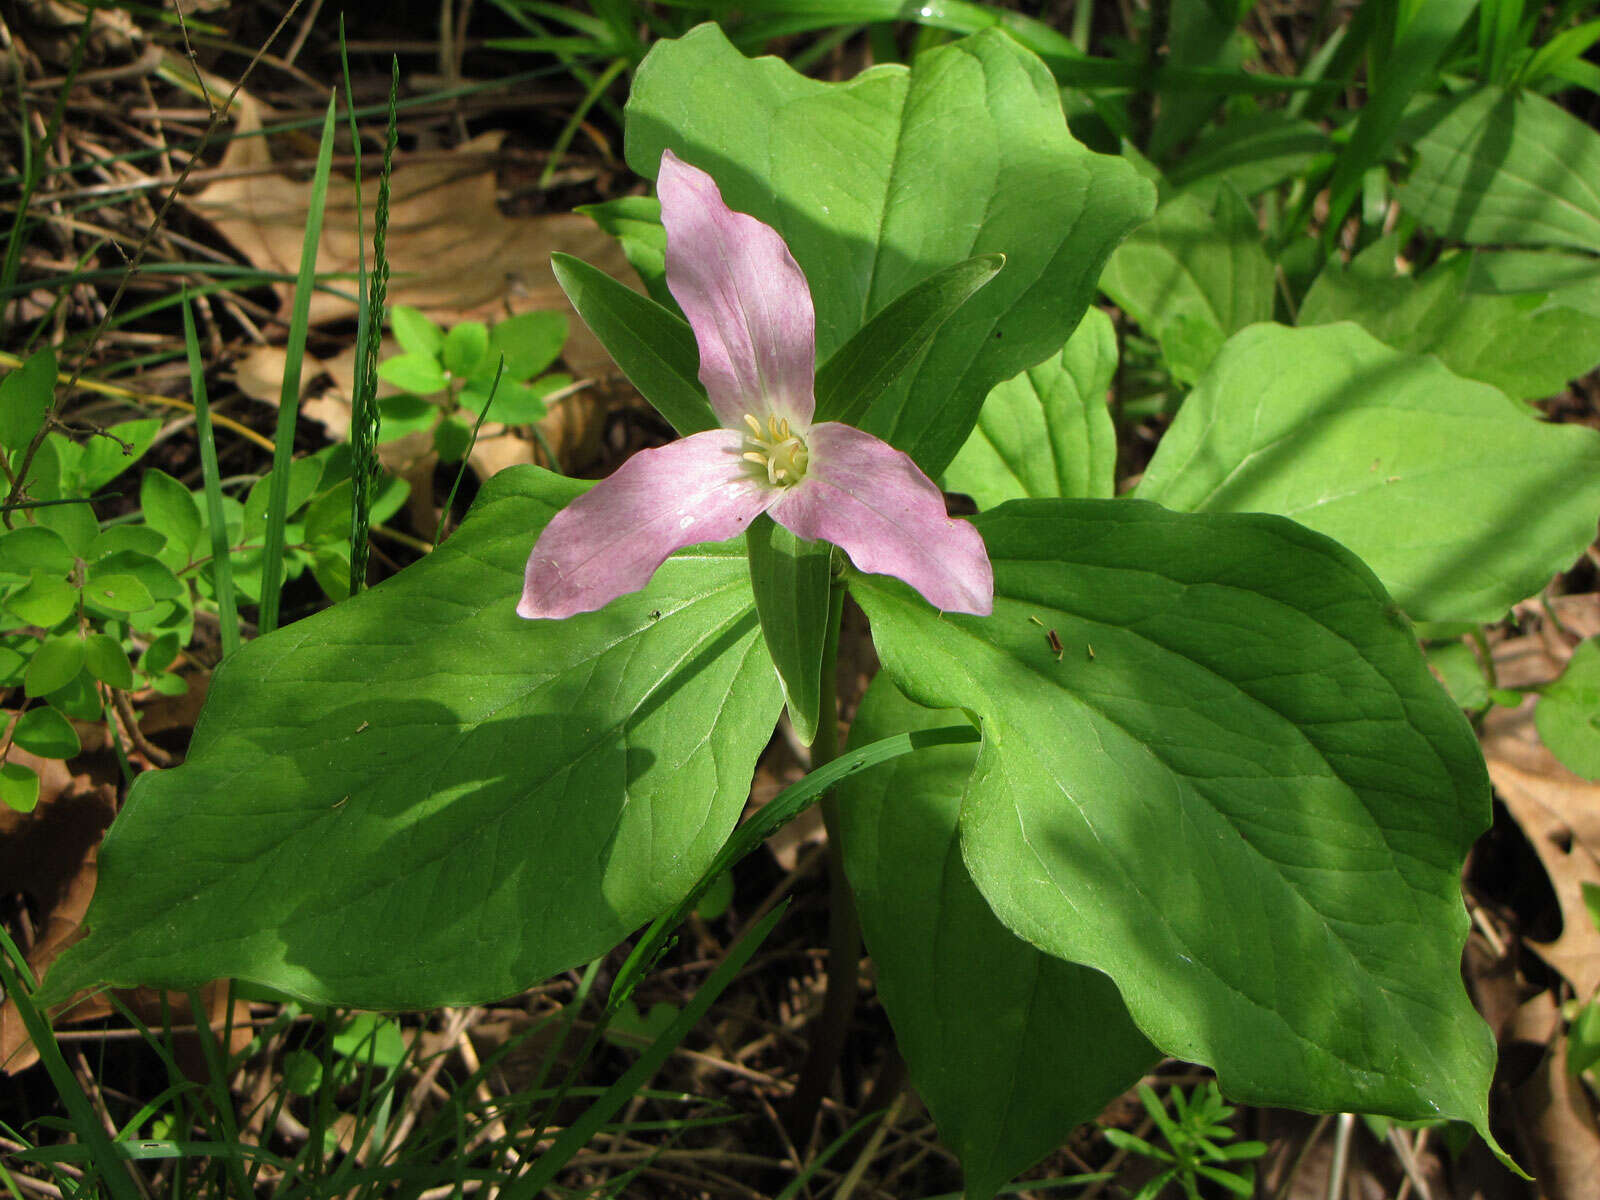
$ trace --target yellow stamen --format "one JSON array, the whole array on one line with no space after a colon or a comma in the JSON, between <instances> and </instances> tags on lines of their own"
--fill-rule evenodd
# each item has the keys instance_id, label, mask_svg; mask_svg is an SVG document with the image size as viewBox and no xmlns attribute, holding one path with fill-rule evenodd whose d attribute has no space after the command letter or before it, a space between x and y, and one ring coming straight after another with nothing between
<instances>
[{"instance_id":1,"label":"yellow stamen","mask_svg":"<svg viewBox=\"0 0 1600 1200\"><path fill-rule=\"evenodd\" d=\"M751 433L746 439L742 458L764 474L769 485L789 487L805 478L809 460L809 451L804 438L795 432L788 419L769 414L765 426L752 414L744 414L743 421Z\"/></svg>"}]
</instances>

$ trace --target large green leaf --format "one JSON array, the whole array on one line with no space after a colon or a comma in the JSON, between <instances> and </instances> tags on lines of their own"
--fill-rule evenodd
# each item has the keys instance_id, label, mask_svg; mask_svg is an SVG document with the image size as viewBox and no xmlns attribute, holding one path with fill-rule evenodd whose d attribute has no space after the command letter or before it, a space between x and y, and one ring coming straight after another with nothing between
<instances>
[{"instance_id":1,"label":"large green leaf","mask_svg":"<svg viewBox=\"0 0 1600 1200\"><path fill-rule=\"evenodd\" d=\"M1233 188L1222 186L1211 204L1197 195L1181 195L1161 206L1153 219L1113 252L1100 281L1100 288L1159 342L1164 360L1177 379L1193 383L1230 335L1247 325L1271 318L1273 305L1273 266L1264 249L1253 212Z\"/></svg>"},{"instance_id":2,"label":"large green leaf","mask_svg":"<svg viewBox=\"0 0 1600 1200\"><path fill-rule=\"evenodd\" d=\"M1297 322L1303 326L1353 320L1390 347L1411 354L1435 354L1456 374L1490 383L1516 399L1550 396L1600 363L1600 316L1562 303L1558 296L1521 292L1488 291L1480 281L1495 276L1497 252L1455 255L1418 276L1395 274L1399 237L1391 235L1373 244L1346 267L1331 263L1319 276L1301 305Z\"/></svg>"},{"instance_id":3,"label":"large green leaf","mask_svg":"<svg viewBox=\"0 0 1600 1200\"><path fill-rule=\"evenodd\" d=\"M875 963L878 990L914 1083L938 1123L941 1137L962 1159L968 1198L980 1200L1062 1142L1075 1126L1094 1117L1160 1057L1130 1019L1115 987L1104 974L1053 957L1020 940L998 921L966 871L957 838L957 817L977 752L971 745L928 748L852 779L839 789L844 860L856 897L865 941ZM945 727L963 716L915 706L881 674L869 690L851 729L852 747L904 731Z\"/></svg>"},{"instance_id":4,"label":"large green leaf","mask_svg":"<svg viewBox=\"0 0 1600 1200\"><path fill-rule=\"evenodd\" d=\"M1247 198L1305 172L1316 158L1330 149L1329 135L1315 123L1277 108L1258 113L1231 117L1224 125L1200 137L1167 171L1167 178L1175 189L1214 192L1225 181Z\"/></svg>"},{"instance_id":5,"label":"large green leaf","mask_svg":"<svg viewBox=\"0 0 1600 1200\"><path fill-rule=\"evenodd\" d=\"M1439 101L1407 121L1415 133L1416 164L1399 197L1403 210L1445 235L1476 244L1567 245L1600 252L1600 133L1550 100L1527 90L1510 93L1489 84Z\"/></svg>"},{"instance_id":6,"label":"large green leaf","mask_svg":"<svg viewBox=\"0 0 1600 1200\"><path fill-rule=\"evenodd\" d=\"M1067 131L1055 83L1040 61L1000 31L988 31L918 55L914 68L882 65L838 85L806 79L777 58L744 59L714 25L656 44L637 72L628 110L626 157L636 171L654 177L666 147L714 175L729 205L775 226L805 272L815 301L818 360L824 362L873 315L936 271L995 251L1007 256L1004 270L945 324L933 346L873 406L862 425L907 451L935 476L960 448L990 387L1057 351L1082 315L1108 251L1152 209L1152 190L1124 161L1088 152Z\"/></svg>"},{"instance_id":7,"label":"large green leaf","mask_svg":"<svg viewBox=\"0 0 1600 1200\"><path fill-rule=\"evenodd\" d=\"M753 765L778 714L779 692L756 625L742 545L695 547L667 561L646 590L566 622L524 621L514 614L525 558L541 527L583 486L529 467L490 480L470 519L436 553L377 588L241 649L219 669L185 765L142 776L104 845L88 937L56 965L46 983L54 998L96 981L187 986L222 975L259 981L309 999L368 1008L426 1007L501 997L605 951L684 895L718 851L743 806Z\"/></svg>"},{"instance_id":8,"label":"large green leaf","mask_svg":"<svg viewBox=\"0 0 1600 1200\"><path fill-rule=\"evenodd\" d=\"M969 494L981 509L1015 498L1110 498L1113 494L1117 446L1115 429L1105 399L1117 362L1117 346L1110 319L1099 309L1091 308L1060 354L993 388L985 402L976 427L943 476L946 489Z\"/></svg>"},{"instance_id":9,"label":"large green leaf","mask_svg":"<svg viewBox=\"0 0 1600 1200\"><path fill-rule=\"evenodd\" d=\"M1485 294L1518 296L1531 308L1570 308L1600 319L1600 258L1549 251L1507 250L1474 254L1469 290Z\"/></svg>"},{"instance_id":10,"label":"large green leaf","mask_svg":"<svg viewBox=\"0 0 1600 1200\"><path fill-rule=\"evenodd\" d=\"M997 916L1029 944L1110 974L1141 1030L1165 1052L1215 1067L1229 1094L1250 1103L1468 1120L1484 1135L1494 1042L1461 986L1458 962L1468 924L1458 884L1465 851L1490 818L1487 776L1470 725L1428 672L1415 642L1370 570L1335 542L1275 516L1175 514L1137 501L1015 501L975 518L995 567L996 611L987 620L934 612L900 583L872 575L851 579L887 672L916 702L971 711L982 726L983 744L961 808L963 861Z\"/></svg>"},{"instance_id":11,"label":"large green leaf","mask_svg":"<svg viewBox=\"0 0 1600 1200\"><path fill-rule=\"evenodd\" d=\"M1411 357L1391 350L1351 323L1302 329L1262 324L1235 335L1182 407L1136 492L1173 509L1201 512L1268 512L1288 516L1341 542L1368 562L1401 607L1418 620L1494 621L1579 557L1593 538L1600 505L1600 433L1575 425L1549 425L1490 385L1461 379L1432 357Z\"/></svg>"}]
</instances>

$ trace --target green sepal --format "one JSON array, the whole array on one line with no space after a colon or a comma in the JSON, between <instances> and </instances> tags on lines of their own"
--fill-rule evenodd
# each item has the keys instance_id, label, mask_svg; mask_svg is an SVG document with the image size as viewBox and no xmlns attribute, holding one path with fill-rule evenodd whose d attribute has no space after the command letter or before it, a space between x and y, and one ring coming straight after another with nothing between
<instances>
[{"instance_id":1,"label":"green sepal","mask_svg":"<svg viewBox=\"0 0 1600 1200\"><path fill-rule=\"evenodd\" d=\"M682 436L716 428L720 425L698 380L699 352L689 323L646 296L642 296L596 268L567 254L557 253L550 256L553 272L570 301L626 376Z\"/></svg>"},{"instance_id":2,"label":"green sepal","mask_svg":"<svg viewBox=\"0 0 1600 1200\"><path fill-rule=\"evenodd\" d=\"M816 379L816 421L834 420L871 429L876 424L891 425L893 419L874 423L871 408L909 366L922 354L941 327L979 290L998 274L1005 264L1005 255L995 253L976 256L941 270L903 293L874 316L818 369Z\"/></svg>"},{"instance_id":3,"label":"green sepal","mask_svg":"<svg viewBox=\"0 0 1600 1200\"><path fill-rule=\"evenodd\" d=\"M832 569L832 547L825 543L803 541L764 514L753 521L746 533L746 545L755 603L767 650L773 660L795 732L804 744L811 745L818 729L824 652L828 631Z\"/></svg>"}]
</instances>

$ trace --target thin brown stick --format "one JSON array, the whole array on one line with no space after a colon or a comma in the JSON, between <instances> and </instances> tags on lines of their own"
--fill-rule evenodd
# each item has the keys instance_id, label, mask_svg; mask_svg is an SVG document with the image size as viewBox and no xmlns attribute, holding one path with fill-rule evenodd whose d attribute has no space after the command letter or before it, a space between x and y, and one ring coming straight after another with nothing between
<instances>
[{"instance_id":1,"label":"thin brown stick","mask_svg":"<svg viewBox=\"0 0 1600 1200\"><path fill-rule=\"evenodd\" d=\"M171 754L149 742L143 733L138 717L126 692L116 688L109 688L115 707L128 738L132 745L159 767L170 767L174 761Z\"/></svg>"}]
</instances>

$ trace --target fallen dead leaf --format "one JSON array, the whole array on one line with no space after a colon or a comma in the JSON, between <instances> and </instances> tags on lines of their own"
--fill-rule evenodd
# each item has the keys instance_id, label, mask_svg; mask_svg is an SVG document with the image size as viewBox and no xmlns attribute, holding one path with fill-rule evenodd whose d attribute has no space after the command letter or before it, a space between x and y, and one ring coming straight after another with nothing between
<instances>
[{"instance_id":1,"label":"fallen dead leaf","mask_svg":"<svg viewBox=\"0 0 1600 1200\"><path fill-rule=\"evenodd\" d=\"M7 880L7 888L30 896L40 915L34 943L28 949L27 960L37 978L77 935L95 885L97 845L116 812L116 786L72 771L64 761L39 758L13 746L7 758L36 771L41 779L38 805L26 815L0 806L0 878ZM0 1006L0 1071L15 1074L38 1059L12 998Z\"/></svg>"},{"instance_id":2,"label":"fallen dead leaf","mask_svg":"<svg viewBox=\"0 0 1600 1200\"><path fill-rule=\"evenodd\" d=\"M1571 983L1579 997L1586 998L1600 992L1600 936L1589 917L1582 895L1583 883L1600 884L1600 787L1569 772L1539 740L1533 719L1536 698L1530 695L1517 709L1496 708L1484 721L1482 742L1492 784L1529 841L1549 876L1562 916L1562 933L1552 943L1528 942L1532 949ZM1497 681L1510 686L1529 686L1557 677L1572 651L1568 641L1548 628L1507 641L1494 648ZM1573 634L1583 635L1594 622L1595 597L1561 597L1556 614Z\"/></svg>"},{"instance_id":3,"label":"fallen dead leaf","mask_svg":"<svg viewBox=\"0 0 1600 1200\"><path fill-rule=\"evenodd\" d=\"M0 874L9 889L29 895L41 916L34 940L26 955L35 978L42 977L61 952L77 939L96 884L98 847L116 812L117 784L87 771L75 771L64 761L41 759L13 746L7 757L40 773L40 803L27 815L0 806ZM39 1060L12 998L0 1005L0 1074L16 1074ZM116 991L116 997L149 1024L160 1026L164 1001L174 1024L191 1023L189 1000L185 995L143 988ZM115 1010L108 994L83 992L61 1007L54 1019L78 1022L105 1018ZM226 988L215 982L200 990L213 1029L221 1031L226 1025ZM250 1041L248 1006L235 1005L232 1050L241 1050ZM177 1047L185 1069L199 1070L203 1063L197 1047L180 1039Z\"/></svg>"},{"instance_id":4,"label":"fallen dead leaf","mask_svg":"<svg viewBox=\"0 0 1600 1200\"><path fill-rule=\"evenodd\" d=\"M493 321L525 311L557 309L573 313L549 266L552 251L572 253L620 279L634 278L618 243L585 217L568 213L508 218L498 208L492 160L505 135L495 130L475 137L442 159L408 163L400 155L392 172L387 253L391 270L387 302L418 307L446 326L465 319ZM185 201L249 261L262 269L294 275L298 268L309 200L309 183L277 172L264 136L231 139L218 169L241 174L216 180ZM319 272L355 272L359 260L354 182L337 177L330 183L317 263ZM612 371L608 356L575 315L564 359L582 377ZM354 301L319 289L309 304L313 325L355 317ZM237 134L253 133L263 126L261 102L243 93L235 103ZM364 230L371 236L378 187L368 180L362 189ZM281 303L286 307L293 287L278 285Z\"/></svg>"},{"instance_id":5,"label":"fallen dead leaf","mask_svg":"<svg viewBox=\"0 0 1600 1200\"><path fill-rule=\"evenodd\" d=\"M1566 1067L1567 1038L1560 1035L1551 1041L1549 1050L1531 1077L1513 1093L1515 1121L1532 1161L1523 1164L1535 1177L1539 1195L1550 1200L1577 1200L1582 1197L1594 1197L1600 1187L1600 1132L1595 1107L1583 1084L1572 1076Z\"/></svg>"},{"instance_id":6,"label":"fallen dead leaf","mask_svg":"<svg viewBox=\"0 0 1600 1200\"><path fill-rule=\"evenodd\" d=\"M574 377L599 383L557 403L539 427L556 454L558 469L581 470L597 456L609 391L620 376L610 358L571 307L549 267L550 254L557 250L571 253L632 284L634 275L616 241L576 213L507 218L498 208L492 158L504 135L492 131L470 140L444 159L395 165L386 252L391 268L387 302L417 307L446 327L467 319L491 322L525 311L559 309L568 313L571 332L561 358ZM244 173L215 181L187 202L254 265L291 275L298 267L310 186L276 171L265 137L244 137L231 140L219 169ZM354 346L329 359L307 354L301 370L300 395L315 377L326 374L332 386L302 402L303 414L322 423L335 441L348 434L355 373ZM318 258L319 272L352 272L358 267L354 183L337 178L330 184ZM537 442L503 426L489 424L469 460L481 479L512 465L542 461ZM379 446L383 467L411 483L416 507L431 506L432 445L426 437L411 437ZM236 383L244 394L263 403L277 404L287 356L281 346L267 345L251 348L234 363ZM312 324L354 317L353 302L320 290L311 300ZM263 107L253 97L240 95L236 132L253 133L263 125ZM362 189L364 227L370 235L377 188L370 183ZM293 287L279 285L280 303L286 306ZM399 352L386 338L383 355ZM394 390L380 382L381 396Z\"/></svg>"}]
</instances>

